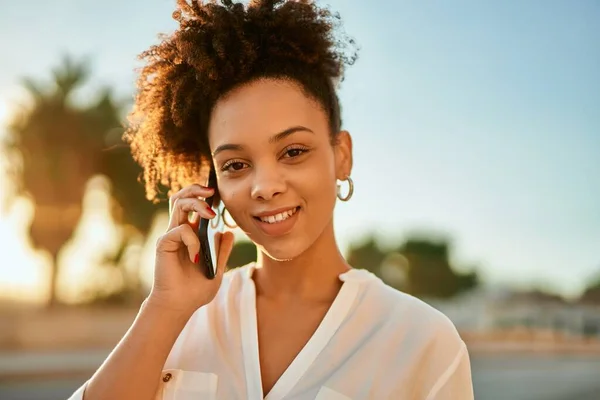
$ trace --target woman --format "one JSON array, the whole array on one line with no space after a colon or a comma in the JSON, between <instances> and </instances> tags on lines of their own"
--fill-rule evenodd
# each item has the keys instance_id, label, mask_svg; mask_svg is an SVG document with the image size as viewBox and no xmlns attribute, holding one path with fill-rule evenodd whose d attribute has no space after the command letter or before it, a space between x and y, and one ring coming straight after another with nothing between
<instances>
[{"instance_id":1,"label":"woman","mask_svg":"<svg viewBox=\"0 0 600 400\"><path fill-rule=\"evenodd\" d=\"M335 34L336 17L308 1L257 0L246 6L222 0L222 4L179 1L174 17L180 23L179 29L142 55L148 62L141 73L133 125L126 135L135 158L143 167L148 197L154 199L160 184L171 187L170 227L157 243L154 285L131 328L99 370L72 398L89 400L108 399L469 399L473 398L467 349L449 319L417 299L390 288L371 273L348 266L336 244L333 225L335 199L348 200L352 194L352 141L349 133L341 129L340 109L334 85L342 78L344 65L353 63L355 56L343 51L351 42ZM211 165L216 169L219 196L231 217L258 247L258 262L222 274L234 240L230 231L219 236L218 273L215 280L207 280L198 267L200 247L189 212L211 220L217 215L202 199L213 196L213 190L201 186Z\"/></svg>"}]
</instances>

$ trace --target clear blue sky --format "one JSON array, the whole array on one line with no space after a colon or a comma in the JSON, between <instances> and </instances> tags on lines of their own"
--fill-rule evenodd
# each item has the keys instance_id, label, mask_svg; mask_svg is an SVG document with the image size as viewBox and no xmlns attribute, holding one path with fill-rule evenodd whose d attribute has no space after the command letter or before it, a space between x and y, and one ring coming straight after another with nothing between
<instances>
[{"instance_id":1,"label":"clear blue sky","mask_svg":"<svg viewBox=\"0 0 600 400\"><path fill-rule=\"evenodd\" d=\"M454 241L456 262L464 266L476 265L489 282L542 283L567 293L576 292L593 272L600 269L600 23L600 3L596 1L456 1L448 2L331 0L326 3L342 14L346 30L361 46L359 62L349 69L341 93L345 127L355 136L355 197L335 211L341 246L371 230L390 243L415 229L431 229L448 234ZM0 99L6 102L18 97L18 78L24 75L45 78L62 53L93 56L95 82L114 85L123 96L132 93L137 54L156 41L156 34L175 27L170 17L175 0L81 1L19 2L0 0Z\"/></svg>"}]
</instances>

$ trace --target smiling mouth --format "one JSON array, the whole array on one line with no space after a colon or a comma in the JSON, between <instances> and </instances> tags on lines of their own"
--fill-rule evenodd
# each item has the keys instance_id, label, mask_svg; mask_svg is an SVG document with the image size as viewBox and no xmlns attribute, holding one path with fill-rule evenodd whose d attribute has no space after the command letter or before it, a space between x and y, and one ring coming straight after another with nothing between
<instances>
[{"instance_id":1,"label":"smiling mouth","mask_svg":"<svg viewBox=\"0 0 600 400\"><path fill-rule=\"evenodd\" d=\"M279 223L286 220L291 217L298 211L300 207L296 207L294 208L286 211L273 215L261 217L254 217L255 219L264 223L273 224Z\"/></svg>"}]
</instances>

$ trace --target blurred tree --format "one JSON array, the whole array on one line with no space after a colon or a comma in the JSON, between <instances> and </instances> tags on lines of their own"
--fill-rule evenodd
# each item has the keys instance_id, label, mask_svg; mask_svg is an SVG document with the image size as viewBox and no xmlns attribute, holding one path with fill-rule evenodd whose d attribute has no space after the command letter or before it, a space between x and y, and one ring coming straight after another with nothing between
<instances>
[{"instance_id":1,"label":"blurred tree","mask_svg":"<svg viewBox=\"0 0 600 400\"><path fill-rule=\"evenodd\" d=\"M377 243L376 239L372 236L361 243L350 245L346 257L348 263L354 267L367 270L382 278L382 273L381 269L383 261L387 258L388 252L382 250Z\"/></svg>"},{"instance_id":2,"label":"blurred tree","mask_svg":"<svg viewBox=\"0 0 600 400\"><path fill-rule=\"evenodd\" d=\"M228 269L231 269L243 266L251 262L256 261L257 257L257 249L255 245L251 242L246 240L238 241L234 244L230 257L228 261Z\"/></svg>"},{"instance_id":3,"label":"blurred tree","mask_svg":"<svg viewBox=\"0 0 600 400\"><path fill-rule=\"evenodd\" d=\"M408 261L405 256L397 252L389 252L381 263L380 270L381 278L389 285L401 291L405 291L407 282Z\"/></svg>"},{"instance_id":4,"label":"blurred tree","mask_svg":"<svg viewBox=\"0 0 600 400\"><path fill-rule=\"evenodd\" d=\"M412 238L407 240L399 249L400 253L404 255L408 261L407 283L406 292L418 297L449 298L461 292L475 287L478 283L477 273L457 274L451 267L449 259L449 245L445 242L437 242L425 239Z\"/></svg>"},{"instance_id":5,"label":"blurred tree","mask_svg":"<svg viewBox=\"0 0 600 400\"><path fill-rule=\"evenodd\" d=\"M161 203L156 204L146 199L145 188L143 184L139 183L139 179L142 173L142 168L134 161L129 146L121 139L124 131L119 121L114 126L104 134L105 146L96 150L101 151L100 163L98 172L107 176L112 184L112 196L115 201L113 214L118 221L132 226L145 236L151 227L153 216L158 210L168 211L168 202L165 197ZM115 116L119 115L121 109L116 106L113 100L113 96L109 90L105 90L92 118L106 121ZM166 188L162 188L162 193L167 193Z\"/></svg>"},{"instance_id":6,"label":"blurred tree","mask_svg":"<svg viewBox=\"0 0 600 400\"><path fill-rule=\"evenodd\" d=\"M50 252L53 262L50 281L49 307L57 304L56 281L59 273L57 259L60 250L73 233L81 214L82 199L87 181L94 175L105 174L113 182L114 214L118 222L132 225L143 234L147 233L154 213L158 207L145 199L143 186L135 183L142 169L134 162L127 147L121 140L122 133L121 114L124 105L117 103L109 89L103 90L97 102L84 106L75 104L72 95L89 80L88 62L75 62L68 56L63 58L61 65L53 70L53 85L48 87L28 78L23 82L30 95L32 102L19 113L8 128L9 134L2 144L4 154L12 159L9 172L17 187L15 195L29 195L36 206L30 232L33 245Z\"/></svg>"},{"instance_id":7,"label":"blurred tree","mask_svg":"<svg viewBox=\"0 0 600 400\"><path fill-rule=\"evenodd\" d=\"M370 236L361 243L351 245L347 253L346 258L349 264L357 268L363 268L373 273L382 279L388 284L398 289L419 297L447 298L474 287L479 283L475 273L461 274L455 272L450 265L448 243L415 237L409 238L401 245L396 248L386 249L381 247L374 236Z\"/></svg>"},{"instance_id":8,"label":"blurred tree","mask_svg":"<svg viewBox=\"0 0 600 400\"><path fill-rule=\"evenodd\" d=\"M581 302L597 304L600 304L600 277L593 281L592 281L581 296L580 299Z\"/></svg>"}]
</instances>

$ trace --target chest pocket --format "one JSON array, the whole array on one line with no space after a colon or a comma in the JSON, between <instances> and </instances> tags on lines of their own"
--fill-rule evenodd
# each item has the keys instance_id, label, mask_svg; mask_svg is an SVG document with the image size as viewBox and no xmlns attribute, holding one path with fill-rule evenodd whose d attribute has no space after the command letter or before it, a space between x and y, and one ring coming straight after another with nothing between
<instances>
[{"instance_id":1,"label":"chest pocket","mask_svg":"<svg viewBox=\"0 0 600 400\"><path fill-rule=\"evenodd\" d=\"M217 374L175 369L162 370L161 382L155 400L216 400L218 378Z\"/></svg>"},{"instance_id":2,"label":"chest pocket","mask_svg":"<svg viewBox=\"0 0 600 400\"><path fill-rule=\"evenodd\" d=\"M351 398L333 390L323 386L319 391L316 396L315 400L352 400Z\"/></svg>"}]
</instances>

